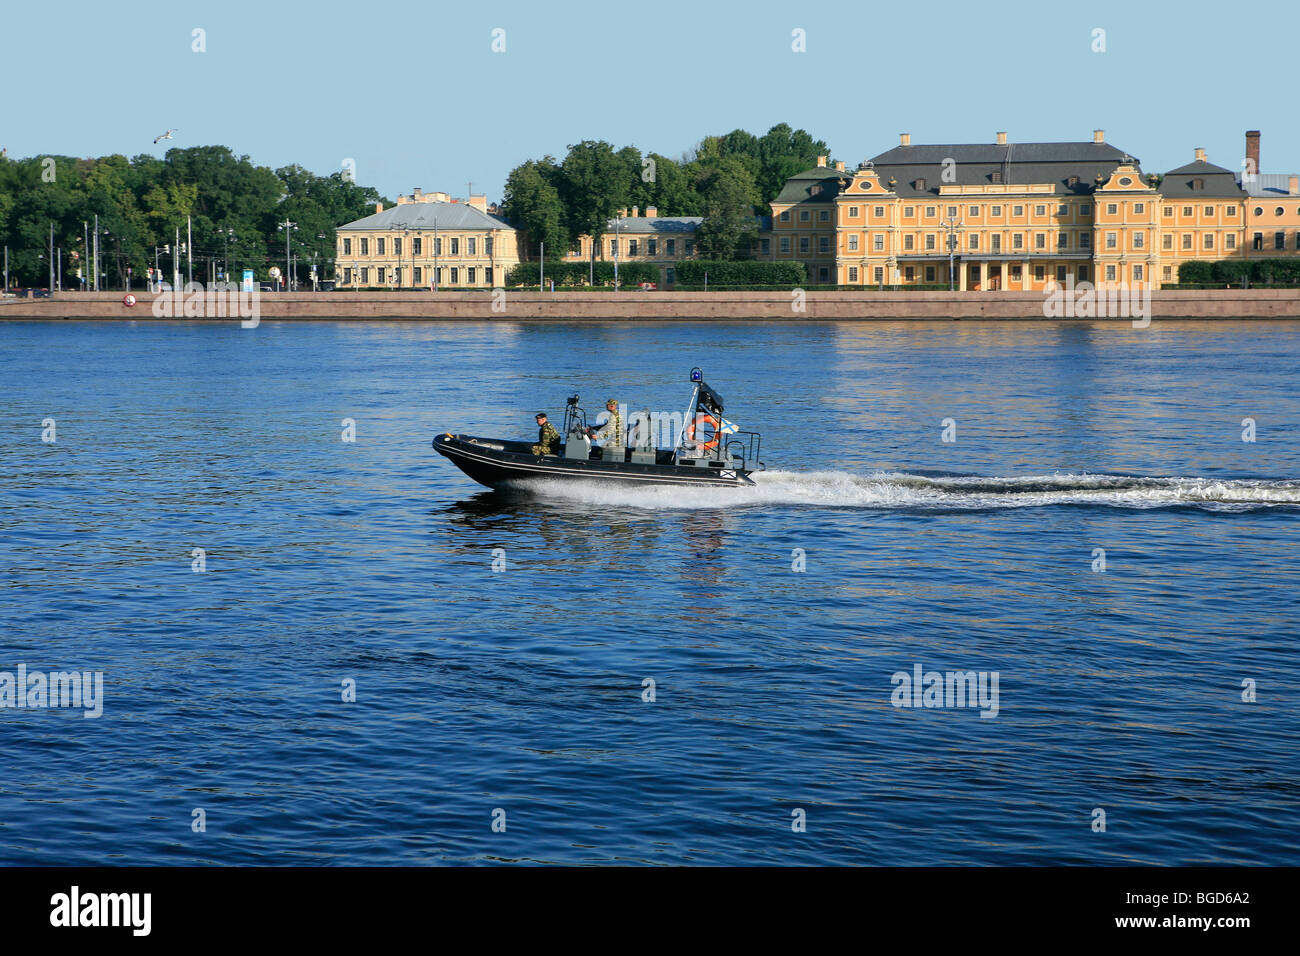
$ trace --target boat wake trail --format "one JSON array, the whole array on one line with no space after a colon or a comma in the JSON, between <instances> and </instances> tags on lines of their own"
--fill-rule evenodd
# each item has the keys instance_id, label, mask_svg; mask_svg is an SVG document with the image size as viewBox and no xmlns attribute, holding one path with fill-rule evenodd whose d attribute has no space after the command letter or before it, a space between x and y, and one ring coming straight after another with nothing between
<instances>
[{"instance_id":1,"label":"boat wake trail","mask_svg":"<svg viewBox=\"0 0 1300 956\"><path fill-rule=\"evenodd\" d=\"M934 510L970 510L1080 505L1141 509L1178 506L1220 511L1238 511L1278 507L1300 507L1300 480L1225 479L1067 474L1010 478L974 476L932 477L896 472L880 472L862 475L836 471L806 472L772 471L753 474L756 487L729 489L656 486L629 488L597 482L530 482L527 489L542 498L649 510L811 505L821 507Z\"/></svg>"}]
</instances>

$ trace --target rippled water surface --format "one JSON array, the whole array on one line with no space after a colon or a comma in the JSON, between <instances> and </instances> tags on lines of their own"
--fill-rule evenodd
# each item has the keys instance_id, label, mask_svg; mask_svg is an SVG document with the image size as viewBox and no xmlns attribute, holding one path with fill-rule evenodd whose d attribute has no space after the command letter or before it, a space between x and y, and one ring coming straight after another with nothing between
<instances>
[{"instance_id":1,"label":"rippled water surface","mask_svg":"<svg viewBox=\"0 0 1300 956\"><path fill-rule=\"evenodd\" d=\"M1032 324L1028 323L779 324L426 323L101 324L0 323L0 671L102 671L103 716L67 709L0 709L0 863L872 863L1300 863L1298 518L1300 514L1300 325L1281 323ZM761 430L767 470L745 491L536 486L511 496L480 489L430 449L438 431L530 438L537 409L558 416L573 390L594 410L611 394L634 409L679 410L691 365L701 365L737 424ZM923 670L997 673L997 709L893 706L894 674Z\"/></svg>"}]
</instances>

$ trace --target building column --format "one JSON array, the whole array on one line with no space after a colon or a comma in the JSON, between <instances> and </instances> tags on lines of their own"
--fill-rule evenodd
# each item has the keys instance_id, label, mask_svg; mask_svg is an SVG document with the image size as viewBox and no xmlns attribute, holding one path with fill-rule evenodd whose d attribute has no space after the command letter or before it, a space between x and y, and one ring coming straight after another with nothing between
<instances>
[{"instance_id":1,"label":"building column","mask_svg":"<svg viewBox=\"0 0 1300 956\"><path fill-rule=\"evenodd\" d=\"M967 291L967 269L966 260L963 258L958 265L958 283L957 287L958 291Z\"/></svg>"}]
</instances>

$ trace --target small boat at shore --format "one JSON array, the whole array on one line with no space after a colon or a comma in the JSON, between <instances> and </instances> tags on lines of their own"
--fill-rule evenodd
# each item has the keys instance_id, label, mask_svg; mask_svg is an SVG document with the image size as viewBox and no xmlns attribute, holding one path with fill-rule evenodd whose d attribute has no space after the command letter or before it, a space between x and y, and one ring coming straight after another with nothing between
<instances>
[{"instance_id":1,"label":"small boat at shore","mask_svg":"<svg viewBox=\"0 0 1300 956\"><path fill-rule=\"evenodd\" d=\"M704 381L702 371L697 367L690 372L692 393L684 415L663 420L645 411L635 414L623 442L594 446L585 413L576 394L568 399L561 442L551 454L536 454L531 442L446 433L434 437L433 448L475 481L492 488L509 488L535 480L571 480L688 486L731 487L753 486L752 472L765 469L759 458L762 437L756 432L740 430L722 417L724 406L721 396ZM667 424L676 439L672 448L656 448L655 433Z\"/></svg>"}]
</instances>

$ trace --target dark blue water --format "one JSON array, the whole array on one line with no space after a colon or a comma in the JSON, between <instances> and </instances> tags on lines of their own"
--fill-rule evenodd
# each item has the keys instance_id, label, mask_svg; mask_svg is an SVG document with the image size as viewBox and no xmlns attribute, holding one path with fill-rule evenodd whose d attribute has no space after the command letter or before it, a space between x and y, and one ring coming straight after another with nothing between
<instances>
[{"instance_id":1,"label":"dark blue water","mask_svg":"<svg viewBox=\"0 0 1300 956\"><path fill-rule=\"evenodd\" d=\"M103 671L103 716L87 720L74 709L0 709L0 863L586 863L1300 863L1298 518L1300 514L1300 325L1279 323L1047 324L264 324L62 323L0 323L0 669ZM557 415L573 390L594 410L610 392L633 408L680 409L690 365L702 365L740 426L761 428L768 471L751 492L552 490L505 498L475 486L428 446L439 430L528 438L537 409ZM892 707L892 675L915 668L998 673L998 709ZM55 419L56 442L42 443L42 420ZM343 418L356 421L356 442L341 441ZM205 549L206 572L191 570L193 548ZM1256 442L1242 441L1243 418L1256 421Z\"/></svg>"}]
</instances>

